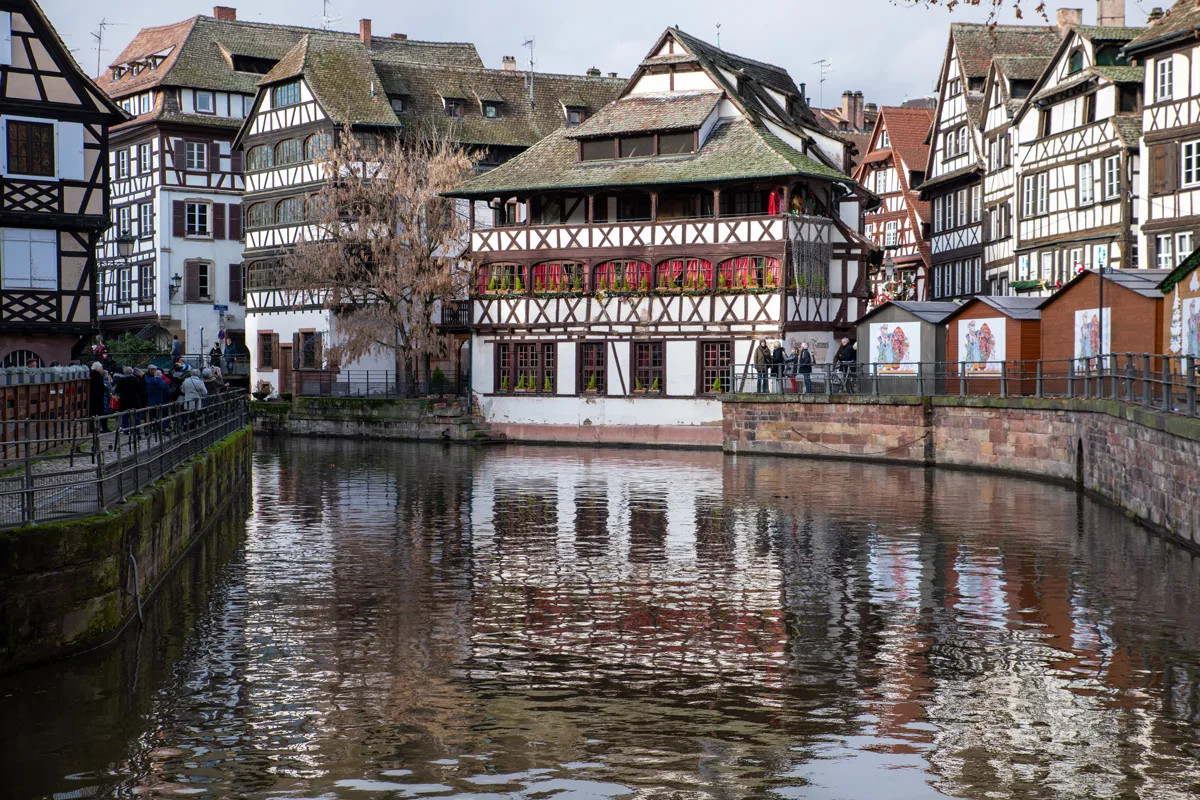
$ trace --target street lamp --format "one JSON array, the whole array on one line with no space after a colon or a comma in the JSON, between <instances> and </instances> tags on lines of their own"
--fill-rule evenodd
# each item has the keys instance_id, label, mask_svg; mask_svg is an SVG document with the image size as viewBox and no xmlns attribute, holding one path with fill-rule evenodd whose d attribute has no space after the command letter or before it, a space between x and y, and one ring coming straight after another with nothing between
<instances>
[{"instance_id":1,"label":"street lamp","mask_svg":"<svg viewBox=\"0 0 1200 800\"><path fill-rule=\"evenodd\" d=\"M171 276L169 288L170 290L170 296L173 298L178 292L182 284L182 276L177 273Z\"/></svg>"},{"instance_id":2,"label":"street lamp","mask_svg":"<svg viewBox=\"0 0 1200 800\"><path fill-rule=\"evenodd\" d=\"M123 232L116 237L117 251L118 255L122 260L127 260L132 253L134 241L132 234L128 232Z\"/></svg>"}]
</instances>

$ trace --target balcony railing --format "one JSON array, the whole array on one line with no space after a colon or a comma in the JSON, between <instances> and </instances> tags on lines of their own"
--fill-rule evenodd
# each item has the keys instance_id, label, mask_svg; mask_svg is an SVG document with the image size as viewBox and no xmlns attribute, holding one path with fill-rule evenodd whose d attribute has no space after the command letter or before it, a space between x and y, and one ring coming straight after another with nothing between
<instances>
[{"instance_id":1,"label":"balcony railing","mask_svg":"<svg viewBox=\"0 0 1200 800\"><path fill-rule=\"evenodd\" d=\"M471 320L471 308L469 299L442 303L440 314L439 326L444 330L460 330L464 331L469 328Z\"/></svg>"}]
</instances>

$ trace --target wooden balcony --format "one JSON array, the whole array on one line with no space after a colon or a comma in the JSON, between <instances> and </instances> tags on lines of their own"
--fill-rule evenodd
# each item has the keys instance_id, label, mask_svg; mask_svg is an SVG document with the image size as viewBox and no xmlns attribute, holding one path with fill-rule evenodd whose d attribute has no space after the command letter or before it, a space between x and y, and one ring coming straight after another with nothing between
<instances>
[{"instance_id":1,"label":"wooden balcony","mask_svg":"<svg viewBox=\"0 0 1200 800\"><path fill-rule=\"evenodd\" d=\"M440 330L445 333L459 333L466 332L470 329L471 321L471 300L461 300L442 304L440 311L440 317L438 323Z\"/></svg>"}]
</instances>

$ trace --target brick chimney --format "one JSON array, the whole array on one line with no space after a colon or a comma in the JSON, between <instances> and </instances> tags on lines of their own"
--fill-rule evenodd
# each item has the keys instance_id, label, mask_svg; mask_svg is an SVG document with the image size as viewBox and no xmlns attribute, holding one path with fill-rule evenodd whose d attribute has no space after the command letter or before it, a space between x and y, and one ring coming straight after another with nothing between
<instances>
[{"instance_id":1,"label":"brick chimney","mask_svg":"<svg viewBox=\"0 0 1200 800\"><path fill-rule=\"evenodd\" d=\"M502 70L507 71L516 71L516 61L514 56L508 55L502 57Z\"/></svg>"},{"instance_id":2,"label":"brick chimney","mask_svg":"<svg viewBox=\"0 0 1200 800\"><path fill-rule=\"evenodd\" d=\"M216 6L213 10L213 15L217 20L236 21L236 7Z\"/></svg>"},{"instance_id":3,"label":"brick chimney","mask_svg":"<svg viewBox=\"0 0 1200 800\"><path fill-rule=\"evenodd\" d=\"M862 130L866 128L864 101L864 96L862 91L856 91L854 94L854 121L853 125L856 130Z\"/></svg>"},{"instance_id":4,"label":"brick chimney","mask_svg":"<svg viewBox=\"0 0 1200 800\"><path fill-rule=\"evenodd\" d=\"M408 40L408 35L403 33L391 33L390 38L397 40Z\"/></svg>"},{"instance_id":5,"label":"brick chimney","mask_svg":"<svg viewBox=\"0 0 1200 800\"><path fill-rule=\"evenodd\" d=\"M854 114L854 97L852 92L848 90L843 92L842 96L841 113L842 118L846 121L847 125L853 126Z\"/></svg>"},{"instance_id":6,"label":"brick chimney","mask_svg":"<svg viewBox=\"0 0 1200 800\"><path fill-rule=\"evenodd\" d=\"M618 73L616 72L609 72L608 75L609 78L614 78L614 79L618 77Z\"/></svg>"},{"instance_id":7,"label":"brick chimney","mask_svg":"<svg viewBox=\"0 0 1200 800\"><path fill-rule=\"evenodd\" d=\"M588 77L601 77L601 72L597 67L593 67L588 69L586 73Z\"/></svg>"},{"instance_id":8,"label":"brick chimney","mask_svg":"<svg viewBox=\"0 0 1200 800\"><path fill-rule=\"evenodd\" d=\"M1072 26L1077 26L1082 25L1083 13L1083 9L1067 8L1062 8L1057 11L1056 25L1061 40L1067 36Z\"/></svg>"},{"instance_id":9,"label":"brick chimney","mask_svg":"<svg viewBox=\"0 0 1200 800\"><path fill-rule=\"evenodd\" d=\"M360 19L360 38L365 47L369 49L371 47L372 39L371 19Z\"/></svg>"},{"instance_id":10,"label":"brick chimney","mask_svg":"<svg viewBox=\"0 0 1200 800\"><path fill-rule=\"evenodd\" d=\"M1097 0L1097 25L1105 27L1123 27L1125 23L1125 0Z\"/></svg>"}]
</instances>

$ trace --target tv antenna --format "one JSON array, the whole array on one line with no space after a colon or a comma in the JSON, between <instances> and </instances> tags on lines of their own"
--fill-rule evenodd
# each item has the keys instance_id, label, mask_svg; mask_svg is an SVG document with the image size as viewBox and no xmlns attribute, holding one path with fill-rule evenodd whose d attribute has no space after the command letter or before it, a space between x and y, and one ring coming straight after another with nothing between
<instances>
[{"instance_id":1,"label":"tv antenna","mask_svg":"<svg viewBox=\"0 0 1200 800\"><path fill-rule=\"evenodd\" d=\"M322 29L329 30L331 25L341 21L341 17L330 15L330 6L333 0L322 0L322 4L323 8L322 13Z\"/></svg>"},{"instance_id":2,"label":"tv antenna","mask_svg":"<svg viewBox=\"0 0 1200 800\"><path fill-rule=\"evenodd\" d=\"M98 23L98 29L90 34L96 40L97 65L96 76L99 77L102 69L102 52L107 52L102 46L104 32L107 27L120 26L124 23L115 23L109 22L104 18Z\"/></svg>"},{"instance_id":3,"label":"tv antenna","mask_svg":"<svg viewBox=\"0 0 1200 800\"><path fill-rule=\"evenodd\" d=\"M535 38L530 36L523 42L522 47L529 47L529 72L528 76L529 86L529 100L531 108L535 105L534 84L534 75L535 63L534 58Z\"/></svg>"},{"instance_id":4,"label":"tv antenna","mask_svg":"<svg viewBox=\"0 0 1200 800\"><path fill-rule=\"evenodd\" d=\"M720 35L721 23L717 22L716 25L716 46L721 50L720 39Z\"/></svg>"},{"instance_id":5,"label":"tv antenna","mask_svg":"<svg viewBox=\"0 0 1200 800\"><path fill-rule=\"evenodd\" d=\"M819 66L819 99L820 107L824 108L823 95L823 90L827 74L833 71L832 65L830 61L824 58L812 63Z\"/></svg>"}]
</instances>

